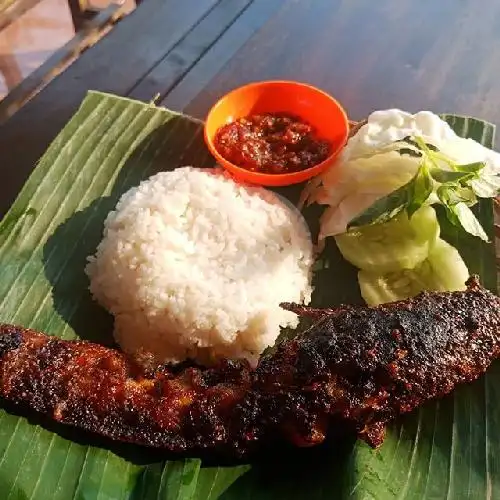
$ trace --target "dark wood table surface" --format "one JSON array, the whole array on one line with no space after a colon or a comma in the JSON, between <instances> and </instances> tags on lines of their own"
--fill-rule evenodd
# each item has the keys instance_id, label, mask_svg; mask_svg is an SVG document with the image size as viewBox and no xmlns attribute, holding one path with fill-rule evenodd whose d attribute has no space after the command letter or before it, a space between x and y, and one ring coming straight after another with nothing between
<instances>
[{"instance_id":1,"label":"dark wood table surface","mask_svg":"<svg viewBox=\"0 0 500 500\"><path fill-rule=\"evenodd\" d=\"M96 89L149 101L159 92L162 105L202 118L215 100L229 90L247 82L264 79L293 79L309 82L330 92L343 103L352 119L361 119L375 109L398 107L412 112L424 109L473 115L500 124L500 2L496 0L313 0L144 0L142 5L113 29L111 33L84 54L31 101L0 127L0 217L5 213L41 155L78 107L87 90Z\"/></svg>"}]
</instances>

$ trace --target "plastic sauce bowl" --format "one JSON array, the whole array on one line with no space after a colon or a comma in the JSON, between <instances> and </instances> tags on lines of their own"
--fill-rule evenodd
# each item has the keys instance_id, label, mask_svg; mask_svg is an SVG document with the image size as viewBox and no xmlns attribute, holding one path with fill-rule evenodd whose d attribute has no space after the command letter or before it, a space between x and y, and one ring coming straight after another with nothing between
<instances>
[{"instance_id":1,"label":"plastic sauce bowl","mask_svg":"<svg viewBox=\"0 0 500 500\"><path fill-rule=\"evenodd\" d=\"M210 110L205 123L204 130L205 141L209 150L219 164L231 173L236 179L253 184L271 186L281 186L301 183L321 173L331 165L346 143L349 131L347 115L341 105L330 95L319 89L307 84L291 81L264 81L249 84L235 89L221 98ZM281 174L274 174L251 171L232 163L224 158L217 150L214 142L217 131L220 127L245 116L263 113L276 113L278 112L290 113L297 116L314 127L318 136L331 144L331 154L324 161L312 167L299 171Z\"/></svg>"}]
</instances>

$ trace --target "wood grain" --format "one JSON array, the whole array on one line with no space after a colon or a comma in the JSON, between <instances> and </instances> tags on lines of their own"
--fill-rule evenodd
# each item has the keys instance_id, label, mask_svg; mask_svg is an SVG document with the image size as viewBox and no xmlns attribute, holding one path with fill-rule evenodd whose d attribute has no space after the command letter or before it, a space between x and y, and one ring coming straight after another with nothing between
<instances>
[{"instance_id":1,"label":"wood grain","mask_svg":"<svg viewBox=\"0 0 500 500\"><path fill-rule=\"evenodd\" d=\"M164 97L188 72L226 29L233 24L238 17L242 15L252 0L221 0L169 53L141 80L129 91L129 96L141 100L148 101L158 93Z\"/></svg>"},{"instance_id":2,"label":"wood grain","mask_svg":"<svg viewBox=\"0 0 500 500\"><path fill-rule=\"evenodd\" d=\"M398 107L411 111L430 109L436 112L450 112L477 116L495 122L499 113L500 84L497 77L500 69L500 33L497 20L500 16L500 4L494 0L482 1L480 10L475 0L397 0L328 0L290 0L271 21L262 27L192 101L184 110L198 117L203 117L215 99L232 88L249 81L271 78L290 78L306 81L319 86L338 97L353 119L360 119L376 109Z\"/></svg>"}]
</instances>

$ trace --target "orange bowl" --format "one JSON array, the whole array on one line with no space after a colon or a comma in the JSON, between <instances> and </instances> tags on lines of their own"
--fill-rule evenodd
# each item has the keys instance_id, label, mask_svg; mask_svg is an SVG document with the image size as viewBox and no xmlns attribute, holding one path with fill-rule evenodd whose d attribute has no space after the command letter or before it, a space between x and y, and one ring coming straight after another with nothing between
<instances>
[{"instance_id":1,"label":"orange bowl","mask_svg":"<svg viewBox=\"0 0 500 500\"><path fill-rule=\"evenodd\" d=\"M249 84L234 90L222 97L210 110L205 123L204 132L205 141L209 150L219 164L230 172L236 178L247 183L270 186L281 186L300 183L319 174L330 166L347 141L349 129L347 116L341 105L332 97L323 91L310 85L292 81L264 81ZM300 171L281 174L273 174L250 171L227 160L219 153L213 141L219 128L237 119L250 115L271 112L283 112L296 115L314 127L319 137L331 143L331 153L327 159L312 167Z\"/></svg>"}]
</instances>

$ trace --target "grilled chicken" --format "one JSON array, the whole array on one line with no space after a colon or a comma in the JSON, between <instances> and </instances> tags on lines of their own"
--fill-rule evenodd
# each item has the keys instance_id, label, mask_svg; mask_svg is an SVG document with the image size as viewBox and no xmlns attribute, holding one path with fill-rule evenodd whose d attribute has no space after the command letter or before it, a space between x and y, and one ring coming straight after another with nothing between
<instances>
[{"instance_id":1,"label":"grilled chicken","mask_svg":"<svg viewBox=\"0 0 500 500\"><path fill-rule=\"evenodd\" d=\"M376 448L383 440L386 423L431 399L444 396L456 386L477 379L500 354L500 299L483 288L475 278L470 278L466 291L446 293L423 293L414 298L376 307L348 306L325 310L284 303L285 308L317 318L314 325L294 339L281 343L274 353L262 357L256 370L252 371L245 362L226 360L211 368L160 367L152 371L142 368L119 351L83 341L66 341L13 325L0 325L0 397L15 404L24 405L62 422L118 440L181 452L214 451L242 456L275 439L287 440L298 446L309 446L322 442L332 421L351 429L362 439Z\"/></svg>"}]
</instances>

